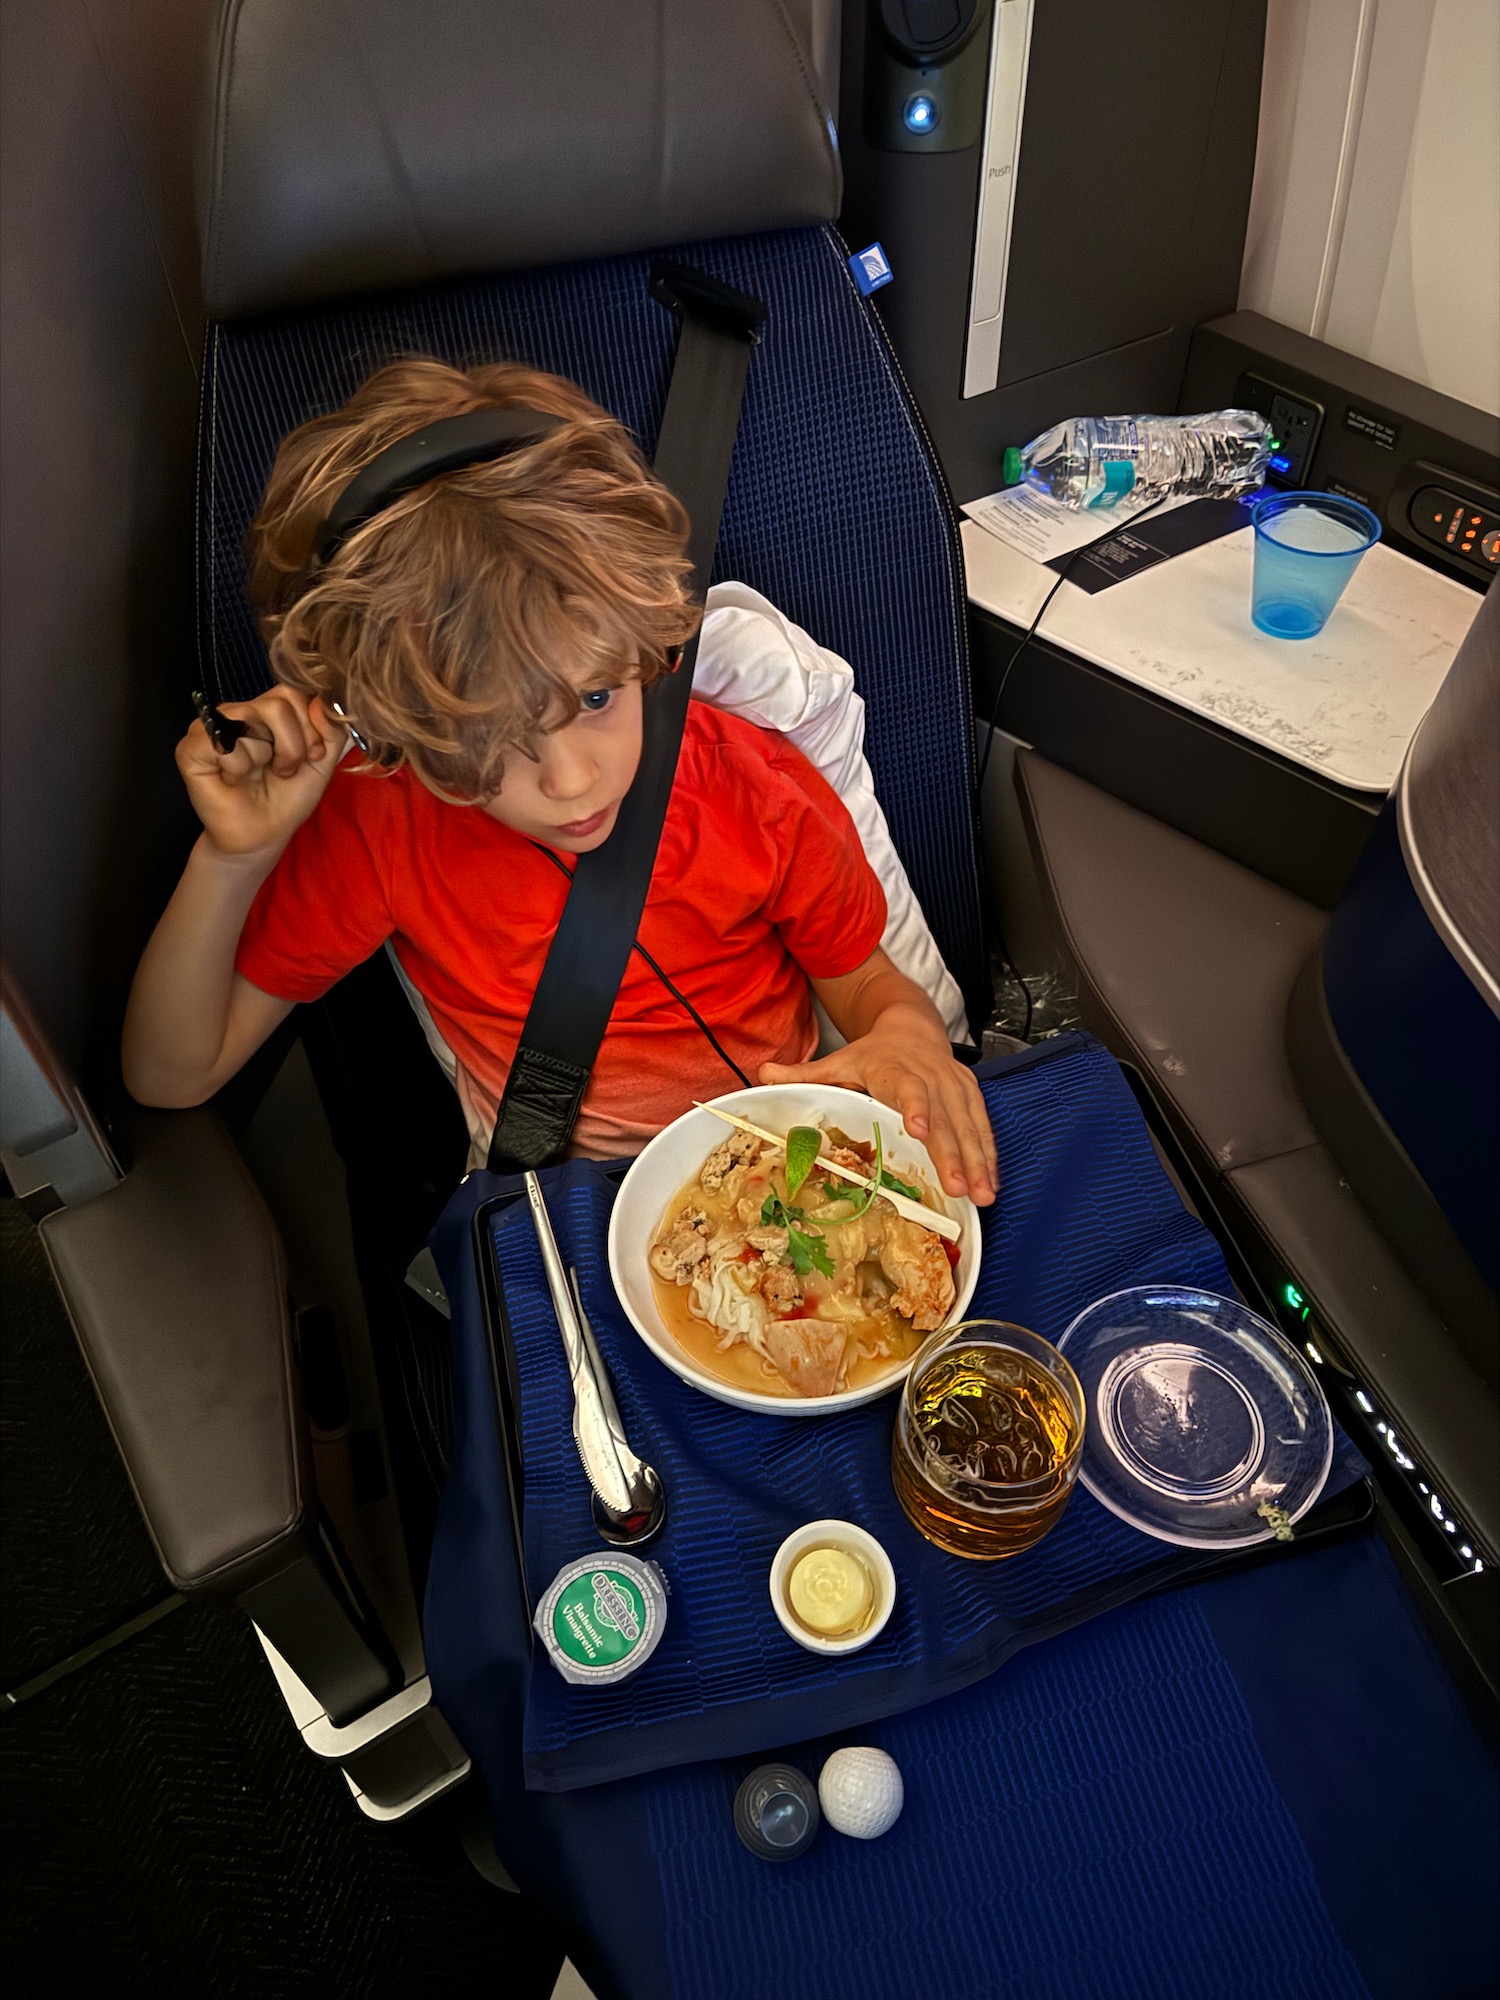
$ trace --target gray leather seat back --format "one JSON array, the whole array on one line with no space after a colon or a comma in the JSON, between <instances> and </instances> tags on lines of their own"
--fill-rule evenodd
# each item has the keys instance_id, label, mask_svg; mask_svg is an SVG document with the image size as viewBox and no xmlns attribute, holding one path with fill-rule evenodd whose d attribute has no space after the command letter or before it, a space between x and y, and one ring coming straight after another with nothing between
<instances>
[{"instance_id":1,"label":"gray leather seat back","mask_svg":"<svg viewBox=\"0 0 1500 2000\"><path fill-rule=\"evenodd\" d=\"M210 316L222 319L370 291L828 220L839 210L841 179L834 129L814 69L829 10L809 0L315 0L232 0L221 12L210 139L203 159L204 287Z\"/></svg>"}]
</instances>

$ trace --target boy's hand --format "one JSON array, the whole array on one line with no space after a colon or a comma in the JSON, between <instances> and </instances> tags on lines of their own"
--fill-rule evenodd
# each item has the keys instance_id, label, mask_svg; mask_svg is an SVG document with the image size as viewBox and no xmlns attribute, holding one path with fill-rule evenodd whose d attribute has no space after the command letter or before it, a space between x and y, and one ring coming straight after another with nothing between
<instances>
[{"instance_id":1,"label":"boy's hand","mask_svg":"<svg viewBox=\"0 0 1500 2000\"><path fill-rule=\"evenodd\" d=\"M956 1196L968 1195L981 1207L994 1201L999 1182L997 1158L987 1112L972 1073L953 1058L940 1018L925 999L918 1005L899 1000L882 1008L865 1033L825 1058L800 1065L762 1064L758 1079L764 1084L814 1081L862 1090L900 1110L907 1132L926 1146L946 1192Z\"/></svg>"},{"instance_id":2,"label":"boy's hand","mask_svg":"<svg viewBox=\"0 0 1500 2000\"><path fill-rule=\"evenodd\" d=\"M223 703L221 713L252 728L227 754L218 752L202 723L196 720L176 747L176 761L210 845L225 856L275 856L317 805L350 739L345 725L328 714L320 700L286 687L276 687L249 703Z\"/></svg>"}]
</instances>

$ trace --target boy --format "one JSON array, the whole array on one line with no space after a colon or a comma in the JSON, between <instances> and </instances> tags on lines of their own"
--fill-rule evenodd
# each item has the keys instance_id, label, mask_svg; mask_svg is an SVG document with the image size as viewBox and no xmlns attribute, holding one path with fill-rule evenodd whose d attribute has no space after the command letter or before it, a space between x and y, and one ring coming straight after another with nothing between
<instances>
[{"instance_id":1,"label":"boy","mask_svg":"<svg viewBox=\"0 0 1500 2000\"><path fill-rule=\"evenodd\" d=\"M231 1077L297 1003L313 1000L387 941L446 1050L478 1149L490 1127L566 891L569 859L606 841L640 758L643 687L671 666L699 617L686 594L686 518L619 425L573 384L511 363L468 369L417 359L385 366L339 411L301 426L283 442L251 534L251 590L278 683L262 697L223 710L253 730L225 755L195 722L176 757L203 829L136 973L123 1035L125 1082L141 1102L175 1107L202 1102ZM880 950L886 902L839 798L788 741L694 699L644 917L632 955L573 1138L578 1153L628 1155L691 1103L733 1087L736 1072L765 1084L811 1078L867 1090L898 1108L952 1192L991 1202L998 1179L988 1120L971 1074L953 1060L938 1009ZM394 500L317 564L318 534L340 492L379 451L436 419L489 408L537 410L564 422L508 456L434 478ZM815 994L848 1045L816 1062Z\"/></svg>"}]
</instances>

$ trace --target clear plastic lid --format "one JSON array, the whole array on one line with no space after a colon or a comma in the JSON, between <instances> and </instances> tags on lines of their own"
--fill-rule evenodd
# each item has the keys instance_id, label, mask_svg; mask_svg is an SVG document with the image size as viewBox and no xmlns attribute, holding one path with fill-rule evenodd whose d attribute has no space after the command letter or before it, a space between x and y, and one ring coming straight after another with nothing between
<instances>
[{"instance_id":1,"label":"clear plastic lid","mask_svg":"<svg viewBox=\"0 0 1500 2000\"><path fill-rule=\"evenodd\" d=\"M1100 1502L1141 1531L1177 1545L1225 1550L1252 1545L1284 1533L1317 1499L1331 1466L1333 1427L1326 1397L1304 1360L1278 1330L1235 1300L1189 1289L1145 1286L1105 1297L1079 1314L1058 1344L1080 1378L1086 1405L1086 1432L1080 1478Z\"/></svg>"}]
</instances>

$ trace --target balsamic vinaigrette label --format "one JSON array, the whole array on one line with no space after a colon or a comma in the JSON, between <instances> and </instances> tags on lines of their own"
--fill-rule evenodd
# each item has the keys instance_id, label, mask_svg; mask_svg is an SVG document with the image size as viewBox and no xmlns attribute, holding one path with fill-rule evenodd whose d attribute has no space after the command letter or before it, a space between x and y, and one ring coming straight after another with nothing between
<instances>
[{"instance_id":1,"label":"balsamic vinaigrette label","mask_svg":"<svg viewBox=\"0 0 1500 2000\"><path fill-rule=\"evenodd\" d=\"M565 1566L552 1581L536 1611L535 1628L553 1665L563 1678L575 1683L608 1683L624 1679L648 1659L663 1635L668 1607L665 1579L657 1566L625 1554L581 1558Z\"/></svg>"},{"instance_id":2,"label":"balsamic vinaigrette label","mask_svg":"<svg viewBox=\"0 0 1500 2000\"><path fill-rule=\"evenodd\" d=\"M553 1613L553 1630L558 1646L577 1663L589 1666L611 1665L626 1659L639 1641L645 1626L645 1606L629 1578L602 1568L577 1579L562 1592Z\"/></svg>"}]
</instances>

